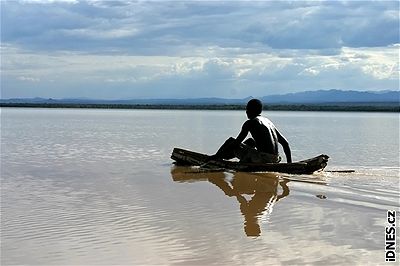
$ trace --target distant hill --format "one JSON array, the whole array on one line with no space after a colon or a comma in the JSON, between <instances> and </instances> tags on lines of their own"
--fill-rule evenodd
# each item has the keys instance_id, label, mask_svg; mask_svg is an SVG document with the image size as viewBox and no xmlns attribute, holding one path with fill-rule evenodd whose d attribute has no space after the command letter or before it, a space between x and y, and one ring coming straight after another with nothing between
<instances>
[{"instance_id":1,"label":"distant hill","mask_svg":"<svg viewBox=\"0 0 400 266\"><path fill-rule=\"evenodd\" d=\"M265 96L260 98L264 103L269 104L336 104L357 103L361 104L366 103L382 103L380 104L390 103L398 105L400 98L400 91L379 91L375 92L367 91L362 91L324 90L308 91L278 95ZM241 99L207 98L168 99L141 99L119 100L78 99L73 98L69 99L24 98L6 99L0 99L0 104L13 103L51 104L110 104L159 105L245 105L251 97Z\"/></svg>"},{"instance_id":2,"label":"distant hill","mask_svg":"<svg viewBox=\"0 0 400 266\"><path fill-rule=\"evenodd\" d=\"M21 103L44 104L117 104L121 105L125 104L130 105L211 105L244 104L251 98L239 99L210 98L197 98L175 99L140 99L118 100L87 99L63 99L41 98L11 98L9 99L0 99L0 103Z\"/></svg>"},{"instance_id":3,"label":"distant hill","mask_svg":"<svg viewBox=\"0 0 400 266\"><path fill-rule=\"evenodd\" d=\"M376 92L358 91L326 90L320 90L316 91L308 91L295 93L291 93L282 95L276 95L266 96L261 98L262 101L268 103L292 104L297 103L313 103L317 104L326 103L363 103L370 102L368 103L377 102L399 102L400 95L400 91L382 91Z\"/></svg>"}]
</instances>

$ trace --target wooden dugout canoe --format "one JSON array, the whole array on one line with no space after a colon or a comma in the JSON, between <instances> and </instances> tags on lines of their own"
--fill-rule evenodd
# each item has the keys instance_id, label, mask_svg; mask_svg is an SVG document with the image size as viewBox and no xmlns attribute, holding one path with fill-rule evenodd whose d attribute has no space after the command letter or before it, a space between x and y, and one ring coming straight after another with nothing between
<instances>
[{"instance_id":1,"label":"wooden dugout canoe","mask_svg":"<svg viewBox=\"0 0 400 266\"><path fill-rule=\"evenodd\" d=\"M171 157L178 165L200 166L213 169L223 169L247 172L277 172L293 174L311 174L317 171L323 170L327 164L329 156L322 154L313 158L291 163L243 163L235 161L223 160L212 160L208 161L209 156L205 154L195 152L179 148L174 148Z\"/></svg>"}]
</instances>

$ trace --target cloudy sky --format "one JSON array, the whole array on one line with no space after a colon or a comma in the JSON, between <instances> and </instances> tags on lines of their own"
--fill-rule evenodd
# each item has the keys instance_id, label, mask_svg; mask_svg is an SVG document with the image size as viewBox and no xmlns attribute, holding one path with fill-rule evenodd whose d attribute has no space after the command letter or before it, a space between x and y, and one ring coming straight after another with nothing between
<instances>
[{"instance_id":1,"label":"cloudy sky","mask_svg":"<svg viewBox=\"0 0 400 266\"><path fill-rule=\"evenodd\" d=\"M83 97L103 99L212 97L238 98L321 89L384 90L397 90L399 79L399 1L146 1L10 0L1 0L1 98L24 97L68 98Z\"/></svg>"}]
</instances>

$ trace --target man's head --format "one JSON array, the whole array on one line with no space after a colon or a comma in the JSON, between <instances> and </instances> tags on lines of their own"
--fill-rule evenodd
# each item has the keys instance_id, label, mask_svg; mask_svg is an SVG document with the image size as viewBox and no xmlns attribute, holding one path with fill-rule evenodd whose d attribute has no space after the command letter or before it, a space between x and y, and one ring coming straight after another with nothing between
<instances>
[{"instance_id":1,"label":"man's head","mask_svg":"<svg viewBox=\"0 0 400 266\"><path fill-rule=\"evenodd\" d=\"M256 117L261 114L262 110L262 103L260 100L256 99L251 99L247 104L246 109L246 113L248 118L251 119Z\"/></svg>"}]
</instances>

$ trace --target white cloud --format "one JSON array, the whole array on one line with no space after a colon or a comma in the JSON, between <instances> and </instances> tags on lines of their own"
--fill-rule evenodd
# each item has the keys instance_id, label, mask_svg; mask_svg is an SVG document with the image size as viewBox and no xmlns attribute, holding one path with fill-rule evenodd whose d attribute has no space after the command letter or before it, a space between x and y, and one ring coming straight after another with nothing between
<instances>
[{"instance_id":1,"label":"white cloud","mask_svg":"<svg viewBox=\"0 0 400 266\"><path fill-rule=\"evenodd\" d=\"M21 76L17 78L18 80L22 81L35 82L39 82L40 80L39 78L29 77Z\"/></svg>"},{"instance_id":2,"label":"white cloud","mask_svg":"<svg viewBox=\"0 0 400 266\"><path fill-rule=\"evenodd\" d=\"M377 79L382 80L384 79L397 80L399 79L399 60L398 62L399 54L399 50L397 45L383 49L381 48L365 48L361 49L347 48L343 48L343 52L341 57L345 62L348 61L355 65L359 66L362 70L365 73L372 76Z\"/></svg>"},{"instance_id":3,"label":"white cloud","mask_svg":"<svg viewBox=\"0 0 400 266\"><path fill-rule=\"evenodd\" d=\"M129 37L136 35L139 31L135 29L122 28L120 29L80 29L64 30L59 31L67 36L83 38L95 39L100 40L120 38Z\"/></svg>"},{"instance_id":4,"label":"white cloud","mask_svg":"<svg viewBox=\"0 0 400 266\"><path fill-rule=\"evenodd\" d=\"M9 47L3 47L2 77L7 84L16 84L22 81L40 81L41 91L49 90L45 97L57 97L58 90L54 84L64 88L60 90L59 97L67 97L68 88L79 87L79 93L96 96L94 92L97 88L102 87L111 94L107 97L117 98L126 97L157 97L162 89L164 97L216 96L221 97L245 97L249 95L260 96L276 93L293 92L297 90L328 88L365 90L363 89L396 89L398 78L397 74L398 64L394 55L399 52L397 46L382 48L343 48L339 54L327 55L306 54L293 50L290 57L281 57L280 53L266 53L213 57L129 56L95 55L63 52L48 54L44 53L40 54ZM3 97L15 97L13 87L3 86ZM233 90L236 94L232 95Z\"/></svg>"}]
</instances>

